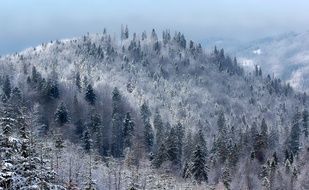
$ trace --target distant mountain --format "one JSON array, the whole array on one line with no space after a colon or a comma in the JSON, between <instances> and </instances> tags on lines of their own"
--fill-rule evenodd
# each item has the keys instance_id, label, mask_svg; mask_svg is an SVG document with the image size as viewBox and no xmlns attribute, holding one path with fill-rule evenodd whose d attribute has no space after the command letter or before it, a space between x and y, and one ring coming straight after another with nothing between
<instances>
[{"instance_id":1,"label":"distant mountain","mask_svg":"<svg viewBox=\"0 0 309 190\"><path fill-rule=\"evenodd\" d=\"M303 90L309 92L309 32L299 33L295 33L291 32L276 36L254 41L236 48L233 50L240 58L244 65L253 68L254 65L260 65L267 74L274 75L288 82L295 88L299 90Z\"/></svg>"}]
</instances>

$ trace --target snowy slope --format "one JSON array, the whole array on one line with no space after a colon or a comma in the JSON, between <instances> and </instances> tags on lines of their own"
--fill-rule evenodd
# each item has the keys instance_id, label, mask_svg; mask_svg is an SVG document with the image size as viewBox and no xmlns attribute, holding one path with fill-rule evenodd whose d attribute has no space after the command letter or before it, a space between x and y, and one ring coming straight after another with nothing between
<instances>
[{"instance_id":1,"label":"snowy slope","mask_svg":"<svg viewBox=\"0 0 309 190\"><path fill-rule=\"evenodd\" d=\"M236 124L243 116L252 121L258 118L273 118L283 102L294 111L295 100L282 95L285 87L283 82L278 95L269 94L267 87L268 82L250 75L244 76L232 75L225 70L220 72L211 49L204 53L194 55L187 49L181 49L172 39L166 46L161 40L159 43L161 48L159 54L153 51L155 40L149 38L144 40L137 39L135 45L142 51L138 53L131 51L123 51L123 47L127 50L133 42L129 39L119 42L111 39L108 34L93 34L70 40L57 41L26 50L17 55L4 56L0 61L1 65L11 65L11 67L4 67L1 74L5 75L9 71L21 72L19 65L35 65L46 77L58 72L58 80L65 86L74 85L74 76L76 72L80 72L82 76L86 76L94 83L94 87L99 91L107 86L111 88L118 87L133 107L137 109L144 101L148 101L153 111L158 107L164 116L164 120L173 123L181 121L187 126L191 128L201 125L209 128L216 123L216 116L221 109L225 112L232 125ZM21 74L16 74L15 83L20 83ZM134 86L133 93L127 90L128 84ZM98 55L100 51L104 53L104 59ZM256 100L254 104L248 104L252 99ZM279 119L278 115L278 119L269 121L275 124ZM254 92L250 91L251 85ZM283 114L291 115L292 112ZM136 45L139 40L140 46ZM226 59L230 58L225 54ZM252 112L257 113L252 116Z\"/></svg>"},{"instance_id":2,"label":"snowy slope","mask_svg":"<svg viewBox=\"0 0 309 190\"><path fill-rule=\"evenodd\" d=\"M284 80L289 82L293 87L299 90L304 90L309 92L309 31L304 33L291 33L283 34L278 36L266 38L249 43L240 48L235 48L238 56L240 56L247 66L249 61L252 68L256 64L262 66L265 72L272 75L273 74L278 77Z\"/></svg>"}]
</instances>

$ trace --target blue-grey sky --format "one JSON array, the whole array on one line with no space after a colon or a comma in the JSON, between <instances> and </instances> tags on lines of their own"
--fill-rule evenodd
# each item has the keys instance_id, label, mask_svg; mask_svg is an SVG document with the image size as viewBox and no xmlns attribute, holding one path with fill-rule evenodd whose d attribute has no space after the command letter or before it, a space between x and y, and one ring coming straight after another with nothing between
<instances>
[{"instance_id":1,"label":"blue-grey sky","mask_svg":"<svg viewBox=\"0 0 309 190\"><path fill-rule=\"evenodd\" d=\"M128 24L131 31L140 32L144 30L150 31L152 27L161 30L167 28L183 32L190 38L199 41L204 39L217 37L235 39L244 41L291 31L301 32L308 30L309 24L309 0L273 0L18 0L0 0L0 55L19 51L30 46L34 46L46 41L77 36L90 32L101 32L105 26L109 32L118 36L121 24Z\"/></svg>"}]
</instances>

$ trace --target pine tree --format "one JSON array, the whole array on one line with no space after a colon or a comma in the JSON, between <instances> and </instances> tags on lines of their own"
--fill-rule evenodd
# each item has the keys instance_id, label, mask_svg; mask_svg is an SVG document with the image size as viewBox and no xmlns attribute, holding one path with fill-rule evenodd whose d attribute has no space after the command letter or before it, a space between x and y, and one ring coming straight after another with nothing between
<instances>
[{"instance_id":1,"label":"pine tree","mask_svg":"<svg viewBox=\"0 0 309 190\"><path fill-rule=\"evenodd\" d=\"M157 152L153 161L152 160L153 165L157 168L159 168L162 164L163 163L169 159L169 154L168 156L167 149L165 143L161 143L159 148Z\"/></svg>"},{"instance_id":2,"label":"pine tree","mask_svg":"<svg viewBox=\"0 0 309 190\"><path fill-rule=\"evenodd\" d=\"M151 38L153 41L157 41L158 39L155 29L152 29Z\"/></svg>"},{"instance_id":3,"label":"pine tree","mask_svg":"<svg viewBox=\"0 0 309 190\"><path fill-rule=\"evenodd\" d=\"M228 154L227 144L227 130L225 117L223 112L221 111L219 114L218 121L217 119L218 133L219 131L217 140L215 144L216 145L215 148L221 162L224 163L226 159Z\"/></svg>"},{"instance_id":4,"label":"pine tree","mask_svg":"<svg viewBox=\"0 0 309 190\"><path fill-rule=\"evenodd\" d=\"M175 130L177 138L178 152L178 160L182 160L182 154L183 146L184 136L185 134L184 129L181 123L179 121L175 127Z\"/></svg>"},{"instance_id":5,"label":"pine tree","mask_svg":"<svg viewBox=\"0 0 309 190\"><path fill-rule=\"evenodd\" d=\"M141 108L140 112L144 127L144 140L146 148L146 149L148 152L151 151L153 145L154 137L153 131L152 127L150 123L150 119L151 113L148 106L146 102L144 102L141 107Z\"/></svg>"},{"instance_id":6,"label":"pine tree","mask_svg":"<svg viewBox=\"0 0 309 190\"><path fill-rule=\"evenodd\" d=\"M17 122L13 115L15 115L11 105L5 103L1 109L0 125L2 130L2 134L0 135L0 139L1 147L0 145L1 160L0 183L0 187L4 189L11 189L13 186L13 178L15 174L13 166L13 158L14 148L12 143L10 140L10 138L13 132L13 129L17 127Z\"/></svg>"},{"instance_id":7,"label":"pine tree","mask_svg":"<svg viewBox=\"0 0 309 190\"><path fill-rule=\"evenodd\" d=\"M21 106L22 102L22 97L21 92L18 87L15 87L12 91L10 100L11 104L15 107L17 107Z\"/></svg>"},{"instance_id":8,"label":"pine tree","mask_svg":"<svg viewBox=\"0 0 309 190\"><path fill-rule=\"evenodd\" d=\"M80 74L81 73L77 72L75 78L75 84L79 92L81 92L82 87Z\"/></svg>"},{"instance_id":9,"label":"pine tree","mask_svg":"<svg viewBox=\"0 0 309 190\"><path fill-rule=\"evenodd\" d=\"M83 146L86 152L89 153L91 149L92 145L92 140L90 136L89 130L87 128L84 132L82 140L83 140Z\"/></svg>"},{"instance_id":10,"label":"pine tree","mask_svg":"<svg viewBox=\"0 0 309 190\"><path fill-rule=\"evenodd\" d=\"M133 136L135 125L131 118L130 113L128 112L125 117L123 124L123 132L124 144L124 148L131 147L132 145Z\"/></svg>"},{"instance_id":11,"label":"pine tree","mask_svg":"<svg viewBox=\"0 0 309 190\"><path fill-rule=\"evenodd\" d=\"M86 90L85 96L85 100L91 105L95 105L96 97L96 93L95 95L94 89L93 89L91 84L88 84Z\"/></svg>"},{"instance_id":12,"label":"pine tree","mask_svg":"<svg viewBox=\"0 0 309 190\"><path fill-rule=\"evenodd\" d=\"M206 160L207 158L207 153L206 142L203 136L202 130L199 130L196 136L196 144L194 149L192 155L191 161L192 163L190 171L195 180L199 183L200 183L203 181L208 182L207 165L206 166L207 162Z\"/></svg>"},{"instance_id":13,"label":"pine tree","mask_svg":"<svg viewBox=\"0 0 309 190\"><path fill-rule=\"evenodd\" d=\"M204 152L203 153L203 149L200 144L197 144L193 152L192 164L191 171L192 175L196 181L200 184L203 181L208 182L208 177L206 163L206 156Z\"/></svg>"},{"instance_id":14,"label":"pine tree","mask_svg":"<svg viewBox=\"0 0 309 190\"><path fill-rule=\"evenodd\" d=\"M305 137L308 138L309 134L308 128L309 124L309 114L307 110L305 109L303 112L302 116L303 116L302 120L303 122L303 132Z\"/></svg>"},{"instance_id":15,"label":"pine tree","mask_svg":"<svg viewBox=\"0 0 309 190\"><path fill-rule=\"evenodd\" d=\"M261 133L262 139L264 146L265 150L267 148L268 144L268 129L265 119L263 118L261 126Z\"/></svg>"},{"instance_id":16,"label":"pine tree","mask_svg":"<svg viewBox=\"0 0 309 190\"><path fill-rule=\"evenodd\" d=\"M44 84L42 91L42 95L44 99L46 102L50 102L51 101L59 98L60 96L59 88L58 85L57 81L50 79L46 82L42 84Z\"/></svg>"},{"instance_id":17,"label":"pine tree","mask_svg":"<svg viewBox=\"0 0 309 190\"><path fill-rule=\"evenodd\" d=\"M292 123L292 125L290 137L290 148L293 154L297 154L298 150L299 152L300 141L299 143L300 135L300 125L301 115L299 111L297 111L293 118Z\"/></svg>"},{"instance_id":18,"label":"pine tree","mask_svg":"<svg viewBox=\"0 0 309 190\"><path fill-rule=\"evenodd\" d=\"M178 164L180 162L179 153L180 155L180 150L178 144L179 141L177 135L175 127L173 127L170 131L169 136L168 134L167 140L165 144L166 144L167 152L169 160L173 162L174 164Z\"/></svg>"},{"instance_id":19,"label":"pine tree","mask_svg":"<svg viewBox=\"0 0 309 190\"><path fill-rule=\"evenodd\" d=\"M91 138L93 141L93 146L99 150L99 153L102 153L103 149L102 146L103 140L102 133L103 127L101 117L99 114L95 113L91 114L89 123L87 123L88 128L91 136Z\"/></svg>"},{"instance_id":20,"label":"pine tree","mask_svg":"<svg viewBox=\"0 0 309 190\"><path fill-rule=\"evenodd\" d=\"M69 122L69 114L67 109L64 103L62 102L61 102L58 107L55 113L55 121L61 126L68 122Z\"/></svg>"},{"instance_id":21,"label":"pine tree","mask_svg":"<svg viewBox=\"0 0 309 190\"><path fill-rule=\"evenodd\" d=\"M123 128L122 130L123 124L122 120L123 116L122 108L121 106L122 102L121 100L122 98L119 91L117 87L115 87L113 91L112 98L113 111L112 114L112 143L111 152L114 157L119 157L122 155L123 145Z\"/></svg>"},{"instance_id":22,"label":"pine tree","mask_svg":"<svg viewBox=\"0 0 309 190\"><path fill-rule=\"evenodd\" d=\"M162 119L160 114L159 111L160 110L156 110L153 123L154 128L156 131L156 143L158 147L159 147L161 143L163 143L164 138L165 140L164 134L165 136L165 132Z\"/></svg>"},{"instance_id":23,"label":"pine tree","mask_svg":"<svg viewBox=\"0 0 309 190\"><path fill-rule=\"evenodd\" d=\"M5 80L3 84L2 90L3 90L4 94L8 100L9 98L10 100L11 92L11 83L8 75L6 75Z\"/></svg>"},{"instance_id":24,"label":"pine tree","mask_svg":"<svg viewBox=\"0 0 309 190\"><path fill-rule=\"evenodd\" d=\"M184 142L183 145L184 147L183 148L184 162L187 163L190 161L192 154L192 152L194 148L194 144L191 131L188 131Z\"/></svg>"},{"instance_id":25,"label":"pine tree","mask_svg":"<svg viewBox=\"0 0 309 190\"><path fill-rule=\"evenodd\" d=\"M223 171L221 179L222 177L222 181L226 189L229 190L230 188L230 184L232 180L231 173L229 167L228 168L226 164L223 170Z\"/></svg>"}]
</instances>

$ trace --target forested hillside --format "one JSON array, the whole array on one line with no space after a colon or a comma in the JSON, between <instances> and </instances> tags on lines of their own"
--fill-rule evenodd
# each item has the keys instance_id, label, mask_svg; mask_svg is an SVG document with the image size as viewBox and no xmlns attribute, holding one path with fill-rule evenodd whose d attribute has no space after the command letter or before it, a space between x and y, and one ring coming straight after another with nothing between
<instances>
[{"instance_id":1,"label":"forested hillside","mask_svg":"<svg viewBox=\"0 0 309 190\"><path fill-rule=\"evenodd\" d=\"M0 58L1 132L0 140L1 146L0 189L132 189L301 189L309 189L308 96L304 93L293 90L291 86L277 78L263 75L263 69L257 66L253 72L245 72L235 58L231 57L222 49L215 47L211 50L205 49L199 44L188 39L182 34L178 32L163 31L162 35L153 29L150 33L130 34L128 27L122 27L120 39L110 35L105 30L101 33L85 35L79 38L52 41L27 50Z\"/></svg>"}]
</instances>

